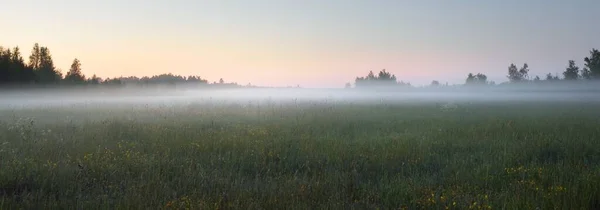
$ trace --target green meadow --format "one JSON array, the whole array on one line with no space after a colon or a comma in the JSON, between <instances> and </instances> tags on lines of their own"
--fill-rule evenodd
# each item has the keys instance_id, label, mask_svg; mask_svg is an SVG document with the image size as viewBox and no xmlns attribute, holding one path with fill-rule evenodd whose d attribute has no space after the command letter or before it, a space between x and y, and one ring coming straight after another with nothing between
<instances>
[{"instance_id":1,"label":"green meadow","mask_svg":"<svg viewBox=\"0 0 600 210\"><path fill-rule=\"evenodd\" d=\"M158 106L107 106L77 105L61 107L14 108L0 110L0 209L600 209L600 102L458 102L454 104L426 102L416 103L359 103L326 101L300 102L262 101L258 103L225 103L216 101Z\"/></svg>"}]
</instances>

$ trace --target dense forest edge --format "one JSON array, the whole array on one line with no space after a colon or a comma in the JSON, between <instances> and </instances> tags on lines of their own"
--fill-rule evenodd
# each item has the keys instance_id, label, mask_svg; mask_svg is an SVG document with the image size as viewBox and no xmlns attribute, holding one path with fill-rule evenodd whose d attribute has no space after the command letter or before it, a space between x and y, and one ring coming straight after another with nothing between
<instances>
[{"instance_id":1,"label":"dense forest edge","mask_svg":"<svg viewBox=\"0 0 600 210\"><path fill-rule=\"evenodd\" d=\"M168 73L151 76L137 77L133 76L127 77L101 78L95 75L89 76L82 74L82 63L79 59L74 58L68 70L63 74L62 70L55 66L49 48L35 43L31 51L27 64L18 46L13 48L0 47L0 90L48 88L58 88L63 89L75 87L83 88L111 87L135 87L142 88L162 86L168 87L189 88L260 88L251 84L241 85L234 82L226 82L222 78L218 81L210 82L200 76L194 75L185 76ZM345 88L349 89L372 90L433 90L437 91L452 90L464 90L473 91L485 89L502 90L512 90L516 89L538 91L600 91L600 50L593 48L584 59L584 65L581 69L573 60L569 60L562 75L554 75L549 73L543 77L529 75L529 67L526 62L520 67L514 64L509 65L507 71L507 82L497 84L482 73L469 73L466 77L464 84L442 84L435 79L428 85L418 87L397 78L395 75L383 69L377 73L370 71L365 77L356 77L354 83L346 83Z\"/></svg>"}]
</instances>

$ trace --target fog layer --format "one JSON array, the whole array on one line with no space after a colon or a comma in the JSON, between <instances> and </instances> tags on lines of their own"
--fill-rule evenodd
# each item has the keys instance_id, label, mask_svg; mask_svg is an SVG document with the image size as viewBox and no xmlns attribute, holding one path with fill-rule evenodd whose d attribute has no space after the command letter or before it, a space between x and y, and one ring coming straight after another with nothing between
<instances>
[{"instance_id":1,"label":"fog layer","mask_svg":"<svg viewBox=\"0 0 600 210\"><path fill-rule=\"evenodd\" d=\"M397 103L434 101L439 102L447 101L456 102L495 101L545 101L549 102L556 101L600 101L600 92L592 91L520 91L478 90L474 91L456 90L399 91L381 90L333 89L248 89L242 88L240 89L206 90L145 90L123 89L91 90L44 90L6 91L0 93L0 108L4 109L19 108L54 107L76 105L161 105L195 103L245 103L269 100L273 102L295 102L318 101L341 102L372 103Z\"/></svg>"}]
</instances>

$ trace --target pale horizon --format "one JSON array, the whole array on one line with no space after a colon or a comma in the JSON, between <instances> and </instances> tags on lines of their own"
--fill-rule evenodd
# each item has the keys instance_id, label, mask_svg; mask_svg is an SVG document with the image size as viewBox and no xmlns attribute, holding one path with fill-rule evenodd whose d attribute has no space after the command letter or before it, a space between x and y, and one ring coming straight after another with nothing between
<instances>
[{"instance_id":1,"label":"pale horizon","mask_svg":"<svg viewBox=\"0 0 600 210\"><path fill-rule=\"evenodd\" d=\"M561 74L570 60L575 60L578 67L583 67L583 60L592 48L600 48L600 31L595 20L596 8L600 8L600 1L588 0L566 1L551 1L533 0L525 2L513 0L499 2L447 1L349 1L333 0L325 2L315 1L193 1L181 0L148 2L144 1L59 1L24 0L1 2L0 7L6 9L1 15L6 33L2 34L0 45L7 47L20 46L23 57L27 60L34 42L49 48L56 66L64 75L75 57L82 61L82 73L89 77L95 74L100 77L143 76L170 73L186 76L196 75L213 82L222 78L227 82L265 86L340 87L348 82L353 83L355 78L384 69L396 75L398 79L416 85L425 85L436 79L439 83L462 84L468 73L485 73L491 81L498 83L506 81L506 71L511 62L520 67L526 61L531 68L530 75L543 77L546 73Z\"/></svg>"}]
</instances>

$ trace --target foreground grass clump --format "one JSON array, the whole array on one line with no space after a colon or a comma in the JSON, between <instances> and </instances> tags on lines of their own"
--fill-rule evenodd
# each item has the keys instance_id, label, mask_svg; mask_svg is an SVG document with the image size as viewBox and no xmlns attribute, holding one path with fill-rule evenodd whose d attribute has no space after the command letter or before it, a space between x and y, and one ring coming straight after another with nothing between
<instances>
[{"instance_id":1,"label":"foreground grass clump","mask_svg":"<svg viewBox=\"0 0 600 210\"><path fill-rule=\"evenodd\" d=\"M597 104L572 103L496 103L460 104L449 110L434 104L344 104L326 103L304 104L200 104L183 106L100 108L80 107L1 111L0 138L0 209L60 209L67 208L96 209L224 209L288 208L383 209L600 209L600 110Z\"/></svg>"}]
</instances>

